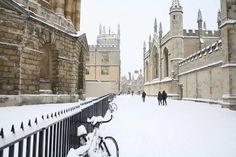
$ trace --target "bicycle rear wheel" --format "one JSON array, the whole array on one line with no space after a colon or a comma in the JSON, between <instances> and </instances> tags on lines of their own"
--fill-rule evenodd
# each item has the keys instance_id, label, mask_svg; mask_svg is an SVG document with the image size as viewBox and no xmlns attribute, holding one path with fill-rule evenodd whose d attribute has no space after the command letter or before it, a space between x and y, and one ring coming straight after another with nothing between
<instances>
[{"instance_id":1,"label":"bicycle rear wheel","mask_svg":"<svg viewBox=\"0 0 236 157\"><path fill-rule=\"evenodd\" d=\"M119 150L118 145L116 141L113 137L107 136L106 138L105 136L103 143L102 141L101 145L102 153L103 151L102 157L119 157Z\"/></svg>"},{"instance_id":2,"label":"bicycle rear wheel","mask_svg":"<svg viewBox=\"0 0 236 157\"><path fill-rule=\"evenodd\" d=\"M111 113L118 110L116 109L118 108L116 104L114 103L110 103L109 105L109 109L111 112Z\"/></svg>"}]
</instances>

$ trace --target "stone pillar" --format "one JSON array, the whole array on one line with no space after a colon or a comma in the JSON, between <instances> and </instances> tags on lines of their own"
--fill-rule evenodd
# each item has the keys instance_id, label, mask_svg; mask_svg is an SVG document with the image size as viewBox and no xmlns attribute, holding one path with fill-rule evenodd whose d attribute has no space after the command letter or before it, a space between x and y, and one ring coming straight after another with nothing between
<instances>
[{"instance_id":1,"label":"stone pillar","mask_svg":"<svg viewBox=\"0 0 236 157\"><path fill-rule=\"evenodd\" d=\"M236 48L235 44L236 40L236 15L233 9L236 7L235 0L221 0L222 19L222 23L220 29L221 33L222 45L222 51L224 56L222 69L223 67L223 75L224 79L223 84L223 103L231 108L232 108L236 109Z\"/></svg>"},{"instance_id":2,"label":"stone pillar","mask_svg":"<svg viewBox=\"0 0 236 157\"><path fill-rule=\"evenodd\" d=\"M74 1L70 0L66 0L65 3L66 1L65 6L65 15L66 19L70 20L71 22L72 20L72 7L73 3L72 2Z\"/></svg>"},{"instance_id":3,"label":"stone pillar","mask_svg":"<svg viewBox=\"0 0 236 157\"><path fill-rule=\"evenodd\" d=\"M80 29L80 14L81 0L76 0L75 16L75 27L78 32Z\"/></svg>"},{"instance_id":4,"label":"stone pillar","mask_svg":"<svg viewBox=\"0 0 236 157\"><path fill-rule=\"evenodd\" d=\"M64 12L65 0L57 0L56 3L56 11L55 9L56 14L63 16L64 16Z\"/></svg>"},{"instance_id":5,"label":"stone pillar","mask_svg":"<svg viewBox=\"0 0 236 157\"><path fill-rule=\"evenodd\" d=\"M51 10L54 11L55 11L56 7L56 0L52 0L50 1L51 5Z\"/></svg>"}]
</instances>

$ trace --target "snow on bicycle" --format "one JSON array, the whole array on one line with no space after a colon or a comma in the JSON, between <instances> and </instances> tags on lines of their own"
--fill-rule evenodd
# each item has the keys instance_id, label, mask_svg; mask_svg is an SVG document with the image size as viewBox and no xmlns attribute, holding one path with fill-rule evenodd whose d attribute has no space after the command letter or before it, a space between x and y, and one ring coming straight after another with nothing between
<instances>
[{"instance_id":1,"label":"snow on bicycle","mask_svg":"<svg viewBox=\"0 0 236 157\"><path fill-rule=\"evenodd\" d=\"M119 157L119 150L118 145L116 141L113 137L109 136L105 136L101 134L100 129L100 125L104 123L107 123L111 121L113 117L112 113L109 120L108 118L108 120L103 117L99 116L97 117L93 116L92 118L88 118L86 123L90 123L93 127L93 131L92 132L88 134L86 128L82 125L78 127L77 132L77 136L79 136L79 140L81 145L79 148L75 149L71 148L68 153L67 157L99 157Z\"/></svg>"}]
</instances>

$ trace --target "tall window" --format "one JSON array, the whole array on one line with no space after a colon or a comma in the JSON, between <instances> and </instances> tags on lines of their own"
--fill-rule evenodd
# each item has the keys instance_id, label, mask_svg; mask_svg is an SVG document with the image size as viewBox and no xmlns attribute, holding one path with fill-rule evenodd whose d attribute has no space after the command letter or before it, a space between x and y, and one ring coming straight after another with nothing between
<instances>
[{"instance_id":1,"label":"tall window","mask_svg":"<svg viewBox=\"0 0 236 157\"><path fill-rule=\"evenodd\" d=\"M86 55L86 62L89 62L90 61L90 57L89 53L87 54Z\"/></svg>"},{"instance_id":2,"label":"tall window","mask_svg":"<svg viewBox=\"0 0 236 157\"><path fill-rule=\"evenodd\" d=\"M155 78L158 78L158 67L159 69L158 64L158 58L159 58L157 53L156 52L154 59L155 57Z\"/></svg>"},{"instance_id":3,"label":"tall window","mask_svg":"<svg viewBox=\"0 0 236 157\"><path fill-rule=\"evenodd\" d=\"M109 54L105 53L104 52L101 56L101 62L104 63L109 63Z\"/></svg>"},{"instance_id":4,"label":"tall window","mask_svg":"<svg viewBox=\"0 0 236 157\"><path fill-rule=\"evenodd\" d=\"M169 63L168 54L168 50L166 47L164 50L164 76L167 77L169 76L169 70L168 61Z\"/></svg>"},{"instance_id":5,"label":"tall window","mask_svg":"<svg viewBox=\"0 0 236 157\"><path fill-rule=\"evenodd\" d=\"M158 78L158 67L159 69L158 64L158 59L157 48L158 47L154 46L153 53L154 53L153 58L153 78L155 78L153 79Z\"/></svg>"},{"instance_id":6,"label":"tall window","mask_svg":"<svg viewBox=\"0 0 236 157\"><path fill-rule=\"evenodd\" d=\"M89 73L90 67L86 67L85 70L85 74L88 75L89 75Z\"/></svg>"},{"instance_id":7,"label":"tall window","mask_svg":"<svg viewBox=\"0 0 236 157\"><path fill-rule=\"evenodd\" d=\"M109 75L109 67L107 66L102 66L101 69L101 75Z\"/></svg>"},{"instance_id":8,"label":"tall window","mask_svg":"<svg viewBox=\"0 0 236 157\"><path fill-rule=\"evenodd\" d=\"M145 71L146 69L145 74L145 76L146 80L144 81L148 81L149 80L148 76L149 70L149 65L147 61L146 60L146 64Z\"/></svg>"}]
</instances>

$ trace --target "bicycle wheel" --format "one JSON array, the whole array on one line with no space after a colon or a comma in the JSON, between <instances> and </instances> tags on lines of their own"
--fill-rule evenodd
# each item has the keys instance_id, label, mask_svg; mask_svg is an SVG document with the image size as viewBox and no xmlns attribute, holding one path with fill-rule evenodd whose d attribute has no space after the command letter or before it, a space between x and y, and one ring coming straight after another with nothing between
<instances>
[{"instance_id":1,"label":"bicycle wheel","mask_svg":"<svg viewBox=\"0 0 236 157\"><path fill-rule=\"evenodd\" d=\"M106 137L105 137L103 142L102 142L100 146L102 151L102 157L119 157L119 150L118 145L116 141L113 137L108 136Z\"/></svg>"},{"instance_id":2,"label":"bicycle wheel","mask_svg":"<svg viewBox=\"0 0 236 157\"><path fill-rule=\"evenodd\" d=\"M117 111L117 105L114 103L110 103L109 105L109 109L111 112L112 113L115 111Z\"/></svg>"},{"instance_id":3,"label":"bicycle wheel","mask_svg":"<svg viewBox=\"0 0 236 157\"><path fill-rule=\"evenodd\" d=\"M113 107L116 112L118 108L117 105L117 104L113 103Z\"/></svg>"}]
</instances>

